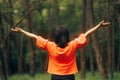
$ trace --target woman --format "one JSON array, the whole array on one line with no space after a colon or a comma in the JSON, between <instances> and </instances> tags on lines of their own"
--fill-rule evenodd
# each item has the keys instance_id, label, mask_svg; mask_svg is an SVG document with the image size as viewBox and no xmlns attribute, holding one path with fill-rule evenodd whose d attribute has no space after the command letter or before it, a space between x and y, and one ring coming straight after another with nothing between
<instances>
[{"instance_id":1,"label":"woman","mask_svg":"<svg viewBox=\"0 0 120 80\"><path fill-rule=\"evenodd\" d=\"M76 54L75 54L77 49L82 47L86 45L87 43L87 36L94 32L99 28L102 26L107 26L111 23L110 22L106 22L102 21L100 23L86 32L79 35L78 37L71 41L69 41L69 33L67 28L66 30L66 28L62 26L58 26L56 29L55 38L55 42L49 41L48 39L44 39L43 37L30 33L22 29L17 27L13 29L13 27L11 30L16 32L20 32L31 38L32 38L36 39L36 43L37 47L47 50L49 55L48 72L48 73L52 74L51 80L75 80L74 74L78 72L76 64Z\"/></svg>"}]
</instances>

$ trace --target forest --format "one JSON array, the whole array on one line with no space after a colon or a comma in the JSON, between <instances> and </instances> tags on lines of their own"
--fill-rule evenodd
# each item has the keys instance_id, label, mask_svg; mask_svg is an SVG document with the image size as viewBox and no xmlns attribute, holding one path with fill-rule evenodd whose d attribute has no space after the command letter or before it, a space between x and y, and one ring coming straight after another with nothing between
<instances>
[{"instance_id":1,"label":"forest","mask_svg":"<svg viewBox=\"0 0 120 80\"><path fill-rule=\"evenodd\" d=\"M48 55L46 51L38 48L36 47L35 40L29 38L22 34L13 32L9 29L16 27L20 27L27 31L41 36L52 41L54 41L55 28L59 25L63 25L67 27L69 29L70 35L70 40L72 40L81 33L85 32L89 29L93 27L103 20L105 21L109 21L111 23L109 27L105 27L101 28L94 33L88 37L88 45L83 48L81 48L77 51L76 56L77 65L79 72L76 76L77 76L76 80L120 80L120 25L120 0L0 0L0 80L51 80L49 79L44 79L42 75L46 75L47 78L51 75L47 74ZM22 76L27 75L33 78L29 79L30 78L19 79L20 76L24 77ZM41 77L41 79L33 79L36 75ZM91 79L87 77L88 74L93 78ZM12 76L16 76L16 79L11 79ZM98 79L93 76L99 76Z\"/></svg>"}]
</instances>

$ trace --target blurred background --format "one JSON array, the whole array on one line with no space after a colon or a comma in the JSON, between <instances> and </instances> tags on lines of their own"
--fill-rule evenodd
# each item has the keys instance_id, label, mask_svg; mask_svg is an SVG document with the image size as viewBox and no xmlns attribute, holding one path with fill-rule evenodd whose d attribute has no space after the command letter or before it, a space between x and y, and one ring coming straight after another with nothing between
<instances>
[{"instance_id":1,"label":"blurred background","mask_svg":"<svg viewBox=\"0 0 120 80\"><path fill-rule=\"evenodd\" d=\"M96 32L90 36L89 36L88 40L88 44L87 46L83 48L78 50L76 54L77 60L77 67L78 65L79 72L76 76L76 80L120 80L120 0L0 0L0 44L2 44L0 48L0 80L26 80L24 79L31 80L50 80L50 76L47 72L48 56L47 52L41 49L38 49L35 44L35 40L30 39L23 35L18 33L10 32L10 28L14 27L18 23L17 27L21 27L25 30L44 37L44 38L48 38L49 40L54 41L54 37L55 29L58 25L63 25L67 27L69 29L70 33L70 40L72 40L80 34L80 33L84 33L84 32L98 24L101 20L110 21L111 23L110 27L105 27L101 28ZM7 39L4 38L8 35ZM25 14L30 13L27 15Z\"/></svg>"}]
</instances>

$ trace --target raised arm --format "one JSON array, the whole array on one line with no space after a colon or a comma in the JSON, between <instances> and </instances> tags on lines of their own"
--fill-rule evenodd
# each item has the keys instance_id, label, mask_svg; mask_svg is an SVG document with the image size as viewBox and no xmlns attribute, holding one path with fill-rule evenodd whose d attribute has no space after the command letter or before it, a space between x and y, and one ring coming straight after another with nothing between
<instances>
[{"instance_id":1,"label":"raised arm","mask_svg":"<svg viewBox=\"0 0 120 80\"><path fill-rule=\"evenodd\" d=\"M37 38L38 36L32 33L26 31L21 28L15 27L16 28L11 28L12 31L16 32L20 32L24 34L30 38L38 39Z\"/></svg>"},{"instance_id":2,"label":"raised arm","mask_svg":"<svg viewBox=\"0 0 120 80\"><path fill-rule=\"evenodd\" d=\"M108 26L110 25L110 22L107 22L101 21L99 24L89 30L85 32L85 35L86 37L96 31L98 28Z\"/></svg>"}]
</instances>

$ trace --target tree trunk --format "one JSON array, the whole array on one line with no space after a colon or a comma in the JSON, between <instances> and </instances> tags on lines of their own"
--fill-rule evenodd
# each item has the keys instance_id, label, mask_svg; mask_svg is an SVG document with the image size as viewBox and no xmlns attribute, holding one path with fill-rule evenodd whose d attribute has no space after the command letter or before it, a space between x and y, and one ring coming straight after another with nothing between
<instances>
[{"instance_id":1,"label":"tree trunk","mask_svg":"<svg viewBox=\"0 0 120 80\"><path fill-rule=\"evenodd\" d=\"M108 76L106 72L106 68L105 70L103 59L101 55L101 49L99 43L98 45L98 41L96 37L95 32L92 36L93 45L95 49L96 57L98 67L99 73L100 71L101 77L102 75L104 79L108 79ZM91 0L87 0L86 4L87 2L86 9L87 13L86 11L87 14L86 17L87 15L86 19L87 17L86 21L87 19L86 23L87 21L87 26L89 26L93 27L94 25L94 21L93 14L94 16L93 12L94 14L93 9L93 1Z\"/></svg>"},{"instance_id":2,"label":"tree trunk","mask_svg":"<svg viewBox=\"0 0 120 80\"><path fill-rule=\"evenodd\" d=\"M116 29L116 33L118 36L119 37L120 36L119 31L120 33L120 0L114 0L116 1L115 4L116 2L115 6L114 10L115 8L115 15L117 15L116 19L117 18L118 27ZM118 55L118 62L116 63L118 63L117 67L117 71L120 71L120 38L117 38L118 41L117 46L118 44L117 48L118 46L118 52L116 52L116 55Z\"/></svg>"},{"instance_id":3,"label":"tree trunk","mask_svg":"<svg viewBox=\"0 0 120 80\"><path fill-rule=\"evenodd\" d=\"M8 57L12 54L9 54L10 40L10 34L9 36L5 42L4 44L5 44L3 47L3 54L4 52L3 56L5 61L5 66L6 74L9 75L11 73L10 68L11 64L10 66L9 62L10 64L9 60L10 62L10 57ZM9 25L10 29L14 24L13 17L13 10L12 1L10 0L8 0L8 7L10 8L7 8L11 10L8 11L9 15L9 22L8 22L10 26ZM5 36L4 32L3 34L2 32L3 36ZM4 39L4 38L5 37L1 38Z\"/></svg>"},{"instance_id":4,"label":"tree trunk","mask_svg":"<svg viewBox=\"0 0 120 80\"><path fill-rule=\"evenodd\" d=\"M110 31L111 28L109 28L107 30L104 30L105 31L103 35L105 36L106 39L108 40L106 42L107 43L107 46L106 47L107 47L107 50L106 51L107 51L107 54L108 56L107 57L108 57L108 60L107 60L107 65L106 65L107 66L107 71L108 73L111 73L111 67L113 66L111 65L112 59L111 58L112 58L112 51L111 51L112 50L112 46L111 46L111 35L113 36L111 33L113 33ZM104 20L106 20L106 21L110 21L110 15L109 14L110 13L110 6L109 5L110 3L109 3L109 0L104 0L104 5L105 5ZM104 35L106 33L106 35ZM107 33L106 32L107 32ZM114 47L114 46L113 47ZM104 49L103 49L104 50Z\"/></svg>"},{"instance_id":5,"label":"tree trunk","mask_svg":"<svg viewBox=\"0 0 120 80\"><path fill-rule=\"evenodd\" d=\"M13 36L16 38L13 38L13 40L16 47L17 45L16 49L17 51L17 55L18 65L18 73L21 74L22 74L23 70L23 65L22 67L23 63L23 59L22 50L23 45L22 40L23 42L22 38L22 34L21 36L20 34L18 38L15 34L11 36ZM18 42L18 40L19 40L19 41Z\"/></svg>"},{"instance_id":6,"label":"tree trunk","mask_svg":"<svg viewBox=\"0 0 120 80\"><path fill-rule=\"evenodd\" d=\"M84 80L86 75L85 76L86 71L86 67L85 56L85 49L80 49L80 57L81 61L80 59L81 63L81 70L80 68L81 74L81 80Z\"/></svg>"},{"instance_id":7,"label":"tree trunk","mask_svg":"<svg viewBox=\"0 0 120 80\"><path fill-rule=\"evenodd\" d=\"M12 53L11 55L9 51L10 51L9 47L10 49L11 36L10 34L7 40L7 44L8 48L7 49L7 53L8 53L6 57L8 61L7 64L8 62L8 74L11 74L12 72L11 68L12 64L9 64L11 60L11 57L8 56L12 56ZM10 17L9 24L10 26L8 27L12 28L14 24L13 11L14 11L13 7L12 0L8 0L9 4L8 8L9 6L8 10L9 8L9 16L10 14L9 19Z\"/></svg>"},{"instance_id":8,"label":"tree trunk","mask_svg":"<svg viewBox=\"0 0 120 80\"><path fill-rule=\"evenodd\" d=\"M120 69L120 48L119 46L119 51L117 64L117 70L119 73Z\"/></svg>"},{"instance_id":9,"label":"tree trunk","mask_svg":"<svg viewBox=\"0 0 120 80\"><path fill-rule=\"evenodd\" d=\"M109 27L107 30L107 50L108 54L107 52L108 56L108 63L107 67L108 69L108 73L110 73L110 76L111 80L114 80L114 54L115 56L114 51L115 53L114 49L115 45L114 47L114 41L115 43L114 38L114 27ZM106 19L104 20L110 21L110 14L109 15L110 11L110 1L109 0L105 0L104 4L105 2L105 17ZM114 22L114 19L112 19L111 18L112 22ZM114 24L111 24L111 26L114 26ZM112 11L114 12L114 10ZM113 14L114 14L115 13L113 13Z\"/></svg>"},{"instance_id":10,"label":"tree trunk","mask_svg":"<svg viewBox=\"0 0 120 80\"><path fill-rule=\"evenodd\" d=\"M29 39L29 43L30 51L30 72L31 76L34 76L35 74L35 52L34 43L32 39ZM27 19L28 25L27 25L30 32L33 32L34 28L32 28L36 25L33 25L32 16L32 12L28 17ZM27 11L31 9L30 1L29 0L25 0L26 9Z\"/></svg>"},{"instance_id":11,"label":"tree trunk","mask_svg":"<svg viewBox=\"0 0 120 80\"><path fill-rule=\"evenodd\" d=\"M97 40L94 34L94 37L91 39L95 40L93 45L95 49L96 55L96 57L98 69L102 77L107 80L108 78L108 77L105 67L104 67L102 55L99 53L101 53L99 49L100 49L100 47L97 42L96 40Z\"/></svg>"},{"instance_id":12,"label":"tree trunk","mask_svg":"<svg viewBox=\"0 0 120 80\"><path fill-rule=\"evenodd\" d=\"M30 72L31 76L34 76L35 74L35 54L33 42L32 40L29 41L30 49Z\"/></svg>"},{"instance_id":13,"label":"tree trunk","mask_svg":"<svg viewBox=\"0 0 120 80\"><path fill-rule=\"evenodd\" d=\"M94 68L94 57L93 53L94 53L92 49L92 45L90 43L89 45L88 48L89 46L90 58L90 70L93 77L95 75ZM92 42L92 40L89 41Z\"/></svg>"},{"instance_id":14,"label":"tree trunk","mask_svg":"<svg viewBox=\"0 0 120 80\"><path fill-rule=\"evenodd\" d=\"M54 24L59 25L60 24L59 13L59 9L58 0L54 0L54 7L53 5L54 10L55 20L56 23Z\"/></svg>"},{"instance_id":15,"label":"tree trunk","mask_svg":"<svg viewBox=\"0 0 120 80\"><path fill-rule=\"evenodd\" d=\"M1 76L0 74L1 77L0 78L3 80L7 80L7 74L5 68L5 64L3 55L3 51L1 47L0 49L0 72Z\"/></svg>"},{"instance_id":16,"label":"tree trunk","mask_svg":"<svg viewBox=\"0 0 120 80\"><path fill-rule=\"evenodd\" d=\"M88 28L86 29L91 28L93 27L95 22L94 21L94 17L92 16L94 16L93 12L94 14L93 8L93 4L92 0L87 0L86 3L86 25ZM91 42L88 47L89 47L90 53L90 67L92 75L96 74L94 72L93 56L94 51L92 49L93 45L92 47L93 41L92 37L89 37L89 41Z\"/></svg>"},{"instance_id":17,"label":"tree trunk","mask_svg":"<svg viewBox=\"0 0 120 80\"><path fill-rule=\"evenodd\" d=\"M52 13L51 8L52 10L52 4L49 2L53 2L50 0L48 0L48 7L49 5L48 10L48 31L47 29L48 35L47 34L48 38L51 38L52 32L52 28L53 24L52 19Z\"/></svg>"},{"instance_id":18,"label":"tree trunk","mask_svg":"<svg viewBox=\"0 0 120 80\"><path fill-rule=\"evenodd\" d=\"M4 51L5 49L1 47L0 48L0 79L5 80L7 80L7 78L5 66L5 60L4 62L5 58L3 56L3 55L5 52ZM0 10L0 44L4 38L4 30L2 20L1 8Z\"/></svg>"},{"instance_id":19,"label":"tree trunk","mask_svg":"<svg viewBox=\"0 0 120 80\"><path fill-rule=\"evenodd\" d=\"M21 34L19 41L20 40L19 42L20 46L19 44L19 48L18 52L19 50L18 55L18 72L19 74L23 73L23 67L25 67L21 64L23 64L23 56L22 52L23 42L22 44L23 38Z\"/></svg>"},{"instance_id":20,"label":"tree trunk","mask_svg":"<svg viewBox=\"0 0 120 80\"><path fill-rule=\"evenodd\" d=\"M80 74L81 80L84 80L86 75L85 72L86 74L86 68L85 55L85 51L83 50L86 50L82 48L81 50L80 48L80 64L81 62L80 69L81 73ZM85 31L86 21L85 23L86 19L86 0L82 0L83 4L83 9L82 18L81 31Z\"/></svg>"}]
</instances>

